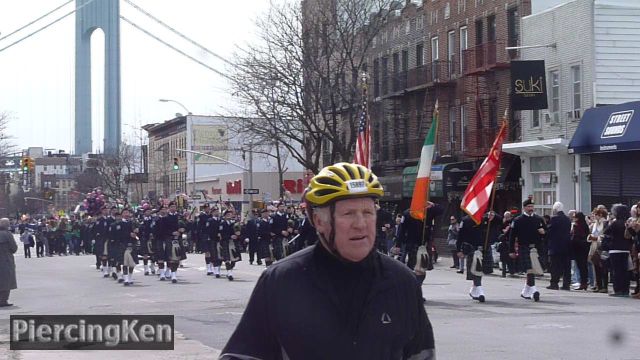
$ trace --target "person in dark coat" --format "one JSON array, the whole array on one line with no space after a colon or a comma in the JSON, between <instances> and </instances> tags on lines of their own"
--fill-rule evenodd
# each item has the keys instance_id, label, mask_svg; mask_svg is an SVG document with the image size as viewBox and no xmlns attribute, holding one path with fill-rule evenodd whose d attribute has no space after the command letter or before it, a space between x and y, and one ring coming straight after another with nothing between
<instances>
[{"instance_id":1,"label":"person in dark coat","mask_svg":"<svg viewBox=\"0 0 640 360\"><path fill-rule=\"evenodd\" d=\"M229 281L234 281L233 270L236 262L241 261L239 239L241 232L240 226L236 226L236 222L233 220L234 214L234 210L228 209L223 212L223 219L220 225L220 243L222 251L222 256L225 262L226 276Z\"/></svg>"},{"instance_id":2,"label":"person in dark coat","mask_svg":"<svg viewBox=\"0 0 640 360\"><path fill-rule=\"evenodd\" d=\"M12 304L8 302L10 291L16 289L17 287L15 264L14 255L17 250L17 245L13 235L9 231L10 221L6 218L2 218L0 221L0 307L12 306Z\"/></svg>"},{"instance_id":3,"label":"person in dark coat","mask_svg":"<svg viewBox=\"0 0 640 360\"><path fill-rule=\"evenodd\" d=\"M385 210L380 207L379 203L376 203L377 214L376 235L376 246L377 250L384 254L388 254L388 248L386 242L387 236L387 232L391 231L391 226L393 222L392 214Z\"/></svg>"},{"instance_id":4,"label":"person in dark coat","mask_svg":"<svg viewBox=\"0 0 640 360\"><path fill-rule=\"evenodd\" d=\"M586 221L584 213L578 211L575 215L576 220L571 231L571 253L576 262L580 277L580 287L576 290L588 290L588 259L590 248L590 242L586 239L590 233L590 230Z\"/></svg>"},{"instance_id":5,"label":"person in dark coat","mask_svg":"<svg viewBox=\"0 0 640 360\"><path fill-rule=\"evenodd\" d=\"M262 265L262 262L258 254L258 244L257 223L259 220L258 214L256 210L252 211L252 216L246 223L244 227L244 231L243 235L248 246L249 260L249 264L252 265L254 261L254 259L257 260L257 265Z\"/></svg>"},{"instance_id":6,"label":"person in dark coat","mask_svg":"<svg viewBox=\"0 0 640 360\"><path fill-rule=\"evenodd\" d=\"M482 223L478 224L467 214L462 220L460 224L456 246L457 250L457 254L462 262L466 256L467 272L467 280L473 281L473 285L469 292L471 298L480 302L485 302L485 294L481 282L483 273L481 264L477 265L478 255L482 254L484 247L483 229L484 227Z\"/></svg>"},{"instance_id":7,"label":"person in dark coat","mask_svg":"<svg viewBox=\"0 0 640 360\"><path fill-rule=\"evenodd\" d=\"M313 245L317 242L317 238L316 231L311 222L307 216L306 204L302 203L300 206L301 215L299 219L298 224L297 232L300 236L297 240L299 250Z\"/></svg>"},{"instance_id":8,"label":"person in dark coat","mask_svg":"<svg viewBox=\"0 0 640 360\"><path fill-rule=\"evenodd\" d=\"M607 248L609 252L609 258L612 275L614 293L609 296L624 297L629 297L630 283L629 258L632 245L632 235L627 229L626 223L630 215L629 209L626 205L616 204L612 206L613 220L603 233L603 248Z\"/></svg>"},{"instance_id":9,"label":"person in dark coat","mask_svg":"<svg viewBox=\"0 0 640 360\"><path fill-rule=\"evenodd\" d=\"M313 206L310 216L321 240L315 245L298 252L265 270L256 284L242 318L221 352L220 360L259 359L368 359L409 359L432 360L436 358L433 331L422 301L422 293L411 271L388 256L383 255L375 250L376 218L374 199L383 195L383 189L376 176L363 165L340 163L323 169L311 181L303 198Z\"/></svg>"},{"instance_id":10,"label":"person in dark coat","mask_svg":"<svg viewBox=\"0 0 640 360\"><path fill-rule=\"evenodd\" d=\"M546 234L546 225L542 217L534 213L535 203L530 197L523 202L523 213L514 219L511 227L510 236L510 252L509 256L514 259L516 258L516 243L518 244L518 248L522 269L527 272L526 284L520 294L523 299L532 299L537 302L540 300L540 294L535 285L535 275L543 273L539 263L538 252L542 245L541 237Z\"/></svg>"},{"instance_id":11,"label":"person in dark coat","mask_svg":"<svg viewBox=\"0 0 640 360\"><path fill-rule=\"evenodd\" d=\"M408 209L403 212L403 216L400 227L398 239L394 247L402 248L403 246L408 257L406 266L413 270L416 264L418 247L422 245L426 245L427 251L430 251L432 239L431 235L434 222L436 217L440 215L444 212L444 208L440 205L432 202L427 202L426 220L423 221L416 219L410 215L410 210Z\"/></svg>"},{"instance_id":12,"label":"person in dark coat","mask_svg":"<svg viewBox=\"0 0 640 360\"><path fill-rule=\"evenodd\" d=\"M555 202L552 208L553 216L551 217L547 226L547 245L549 254L551 261L550 267L551 271L551 277L550 284L546 289L554 290L558 290L559 286L560 276L563 280L562 290L570 290L571 282L571 264L570 255L571 233L571 220L567 217L563 211L563 204L560 202Z\"/></svg>"},{"instance_id":13,"label":"person in dark coat","mask_svg":"<svg viewBox=\"0 0 640 360\"><path fill-rule=\"evenodd\" d=\"M261 213L261 218L257 221L256 226L257 235L258 239L258 258L264 260L266 266L268 267L272 264L274 260L272 247L271 242L271 223L269 215L269 211L267 209L263 209L259 212Z\"/></svg>"}]
</instances>

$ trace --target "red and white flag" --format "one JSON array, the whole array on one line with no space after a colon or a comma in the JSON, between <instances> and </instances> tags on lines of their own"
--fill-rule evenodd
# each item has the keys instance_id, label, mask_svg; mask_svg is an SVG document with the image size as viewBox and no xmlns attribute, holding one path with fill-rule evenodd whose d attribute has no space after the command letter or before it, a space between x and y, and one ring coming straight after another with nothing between
<instances>
[{"instance_id":1,"label":"red and white flag","mask_svg":"<svg viewBox=\"0 0 640 360\"><path fill-rule=\"evenodd\" d=\"M370 149L371 137L370 124L367 106L367 88L365 83L363 90L363 98L362 109L360 114L354 159L354 163L362 165L370 169L371 162L370 159Z\"/></svg>"},{"instance_id":2,"label":"red and white flag","mask_svg":"<svg viewBox=\"0 0 640 360\"><path fill-rule=\"evenodd\" d=\"M497 136L487 157L481 165L466 189L460 205L461 209L471 217L477 225L480 223L484 214L488 208L494 184L500 167L500 163L502 152L502 146L506 133L506 120L504 120Z\"/></svg>"}]
</instances>

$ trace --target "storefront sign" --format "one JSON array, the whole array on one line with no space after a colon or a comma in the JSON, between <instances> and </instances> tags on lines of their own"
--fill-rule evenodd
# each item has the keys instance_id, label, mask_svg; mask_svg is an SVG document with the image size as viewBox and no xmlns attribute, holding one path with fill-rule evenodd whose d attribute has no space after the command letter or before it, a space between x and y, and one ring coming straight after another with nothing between
<instances>
[{"instance_id":1,"label":"storefront sign","mask_svg":"<svg viewBox=\"0 0 640 360\"><path fill-rule=\"evenodd\" d=\"M548 108L547 97L545 73L545 65L544 60L537 60L517 61L511 60L511 102L513 110L531 110L544 109Z\"/></svg>"},{"instance_id":2,"label":"storefront sign","mask_svg":"<svg viewBox=\"0 0 640 360\"><path fill-rule=\"evenodd\" d=\"M603 139L607 138L620 137L624 135L629 125L634 113L634 110L629 110L627 111L617 112L610 115L608 120L603 130L601 137Z\"/></svg>"}]
</instances>

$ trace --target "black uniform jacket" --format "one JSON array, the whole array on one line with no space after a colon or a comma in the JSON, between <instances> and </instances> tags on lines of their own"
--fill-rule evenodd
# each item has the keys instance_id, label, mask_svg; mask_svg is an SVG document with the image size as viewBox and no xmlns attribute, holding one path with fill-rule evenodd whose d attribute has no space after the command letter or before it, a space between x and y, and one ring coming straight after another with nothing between
<instances>
[{"instance_id":1,"label":"black uniform jacket","mask_svg":"<svg viewBox=\"0 0 640 360\"><path fill-rule=\"evenodd\" d=\"M398 261L375 252L370 255L373 266L370 276L371 286L363 295L363 301L356 304L346 304L352 300L335 292L334 279L322 262L322 256L330 256L320 243L298 252L271 266L263 273L258 281L239 324L222 352L220 360L240 359L264 360L281 359L303 360L324 359L412 359L435 359L433 332L422 302L421 290L409 269ZM345 320L344 311L349 308L356 310L346 317L353 321Z\"/></svg>"}]
</instances>

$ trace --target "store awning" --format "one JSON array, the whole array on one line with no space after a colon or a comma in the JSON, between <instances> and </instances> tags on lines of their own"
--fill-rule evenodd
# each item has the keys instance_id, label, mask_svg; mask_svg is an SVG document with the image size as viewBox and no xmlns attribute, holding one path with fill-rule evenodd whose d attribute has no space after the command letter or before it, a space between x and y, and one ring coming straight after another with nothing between
<instances>
[{"instance_id":1,"label":"store awning","mask_svg":"<svg viewBox=\"0 0 640 360\"><path fill-rule=\"evenodd\" d=\"M555 139L538 140L504 144L502 148L504 152L520 156L541 156L549 154L563 153L566 154L566 150L569 142L565 139L559 138L553 138Z\"/></svg>"},{"instance_id":2,"label":"store awning","mask_svg":"<svg viewBox=\"0 0 640 360\"><path fill-rule=\"evenodd\" d=\"M640 101L636 101L618 105L607 106L588 109L584 114L572 139L569 145L569 153L573 154L590 153L597 153L621 151L636 150L640 150Z\"/></svg>"}]
</instances>

